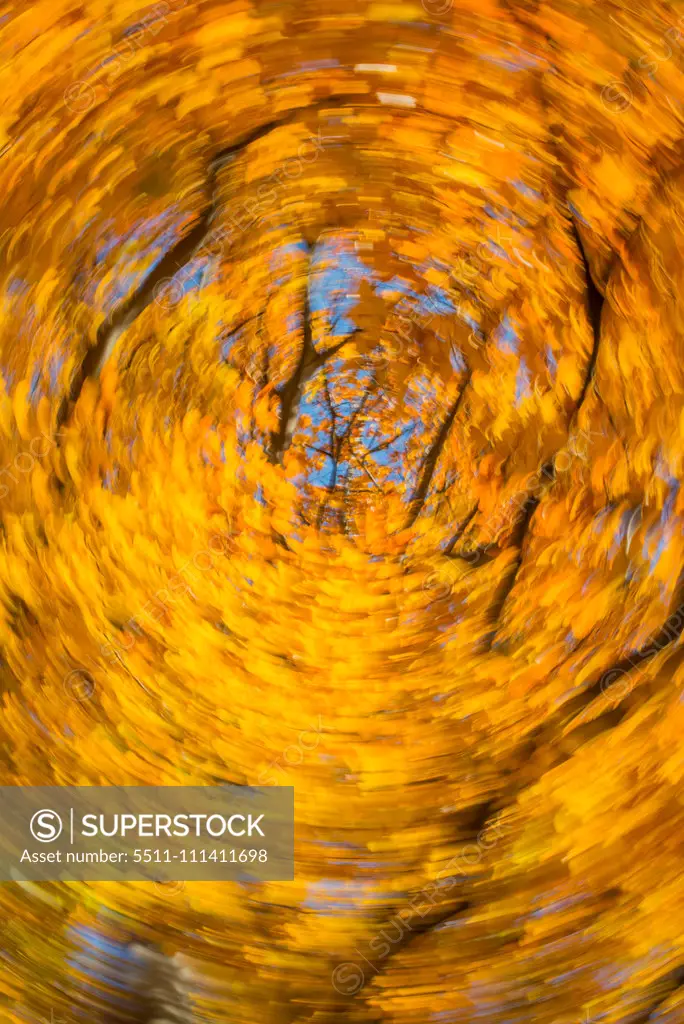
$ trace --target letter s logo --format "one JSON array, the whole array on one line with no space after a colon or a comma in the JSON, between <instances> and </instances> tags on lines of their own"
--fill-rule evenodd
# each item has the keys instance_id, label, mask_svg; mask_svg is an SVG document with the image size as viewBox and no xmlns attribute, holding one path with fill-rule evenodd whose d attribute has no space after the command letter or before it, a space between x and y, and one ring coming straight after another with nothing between
<instances>
[{"instance_id":1,"label":"letter s logo","mask_svg":"<svg viewBox=\"0 0 684 1024\"><path fill-rule=\"evenodd\" d=\"M60 836L63 826L60 816L55 811L48 809L44 809L35 813L32 818L30 824L30 830L34 838L41 842L51 842L56 840Z\"/></svg>"}]
</instances>

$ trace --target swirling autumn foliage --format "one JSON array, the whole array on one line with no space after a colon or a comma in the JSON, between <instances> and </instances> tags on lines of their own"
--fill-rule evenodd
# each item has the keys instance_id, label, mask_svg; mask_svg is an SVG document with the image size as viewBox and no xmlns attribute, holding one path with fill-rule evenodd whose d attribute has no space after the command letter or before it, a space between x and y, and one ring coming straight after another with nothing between
<instances>
[{"instance_id":1,"label":"swirling autumn foliage","mask_svg":"<svg viewBox=\"0 0 684 1024\"><path fill-rule=\"evenodd\" d=\"M298 0L136 4L44 0L12 6L2 19L2 336L0 614L3 783L8 784L293 784L297 808L296 881L254 884L3 884L0 893L4 920L1 989L7 1021L137 1019L142 1007L119 961L128 941L154 942L190 962L196 1020L447 1022L683 1022L684 917L681 678L683 375L681 358L682 58L677 7L662 3L489 0Z\"/></svg>"}]
</instances>

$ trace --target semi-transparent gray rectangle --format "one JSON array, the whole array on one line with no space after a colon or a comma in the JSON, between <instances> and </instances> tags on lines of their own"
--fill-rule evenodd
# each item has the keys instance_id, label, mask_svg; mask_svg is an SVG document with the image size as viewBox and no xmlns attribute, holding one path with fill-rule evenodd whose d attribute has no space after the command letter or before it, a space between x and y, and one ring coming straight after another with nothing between
<instances>
[{"instance_id":1,"label":"semi-transparent gray rectangle","mask_svg":"<svg viewBox=\"0 0 684 1024\"><path fill-rule=\"evenodd\" d=\"M248 881L293 880L294 874L294 788L225 786L211 787L0 787L0 881L98 881Z\"/></svg>"}]
</instances>

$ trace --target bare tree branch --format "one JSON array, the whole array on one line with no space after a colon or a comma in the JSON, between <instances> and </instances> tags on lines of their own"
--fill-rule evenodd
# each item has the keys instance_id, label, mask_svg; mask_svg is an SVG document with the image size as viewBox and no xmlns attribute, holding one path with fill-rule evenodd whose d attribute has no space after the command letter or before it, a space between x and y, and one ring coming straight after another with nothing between
<instances>
[{"instance_id":1,"label":"bare tree branch","mask_svg":"<svg viewBox=\"0 0 684 1024\"><path fill-rule=\"evenodd\" d=\"M350 446L350 454L357 462L366 473L373 484L380 493L382 493L382 487L377 482L365 463L365 456L359 456Z\"/></svg>"},{"instance_id":2,"label":"bare tree branch","mask_svg":"<svg viewBox=\"0 0 684 1024\"><path fill-rule=\"evenodd\" d=\"M476 514L478 507L477 502L468 514L459 524L456 530L445 547L442 552L445 556L450 557L457 542L461 537Z\"/></svg>"},{"instance_id":3,"label":"bare tree branch","mask_svg":"<svg viewBox=\"0 0 684 1024\"><path fill-rule=\"evenodd\" d=\"M594 374L599 349L602 312L604 300L592 277L588 261L576 222L573 217L572 222L572 228L574 236L584 267L586 289L587 313L593 333L593 346L582 389L576 407L576 411L582 406L591 380Z\"/></svg>"},{"instance_id":4,"label":"bare tree branch","mask_svg":"<svg viewBox=\"0 0 684 1024\"><path fill-rule=\"evenodd\" d=\"M414 425L409 423L406 427L391 439L373 448L368 450L366 454L370 455L389 447L404 436L409 430L413 433Z\"/></svg>"},{"instance_id":5,"label":"bare tree branch","mask_svg":"<svg viewBox=\"0 0 684 1024\"><path fill-rule=\"evenodd\" d=\"M470 380L470 374L468 374L459 392L426 455L419 481L409 505L409 511L405 528L412 526L418 517L423 507L440 456L447 440L451 428Z\"/></svg>"},{"instance_id":6,"label":"bare tree branch","mask_svg":"<svg viewBox=\"0 0 684 1024\"><path fill-rule=\"evenodd\" d=\"M303 342L295 371L287 381L276 390L281 402L281 410L278 430L272 435L269 456L273 462L282 462L282 457L290 442L294 429L299 403L308 371L312 371L316 356L312 335L310 299L310 282L312 247L307 242L308 268L304 292L303 323Z\"/></svg>"},{"instance_id":7,"label":"bare tree branch","mask_svg":"<svg viewBox=\"0 0 684 1024\"><path fill-rule=\"evenodd\" d=\"M304 294L303 323L303 342L298 362L294 372L288 380L276 390L281 402L281 412L278 430L272 435L269 452L270 459L274 462L282 462L283 455L289 447L295 427L301 401L307 383L315 373L349 342L355 332L330 348L318 353L314 345L311 318L310 295L311 281L312 247L307 243L307 249L309 265ZM335 416L334 409L330 406L331 416Z\"/></svg>"}]
</instances>

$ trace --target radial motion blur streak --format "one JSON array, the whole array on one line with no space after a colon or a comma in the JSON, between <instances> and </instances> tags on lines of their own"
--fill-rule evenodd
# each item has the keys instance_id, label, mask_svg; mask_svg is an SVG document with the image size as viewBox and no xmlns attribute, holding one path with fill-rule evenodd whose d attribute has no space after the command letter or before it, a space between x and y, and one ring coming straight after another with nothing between
<instances>
[{"instance_id":1,"label":"radial motion blur streak","mask_svg":"<svg viewBox=\"0 0 684 1024\"><path fill-rule=\"evenodd\" d=\"M6 4L0 19L0 502L0 782L6 785L294 785L297 871L294 883L6 883L1 886L0 1018L13 1024L144 1021L158 979L185 968L173 1021L311 1024L684 1024L683 555L684 9L680 3L556 0L174 0L41 0Z\"/></svg>"}]
</instances>

